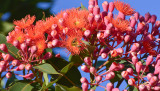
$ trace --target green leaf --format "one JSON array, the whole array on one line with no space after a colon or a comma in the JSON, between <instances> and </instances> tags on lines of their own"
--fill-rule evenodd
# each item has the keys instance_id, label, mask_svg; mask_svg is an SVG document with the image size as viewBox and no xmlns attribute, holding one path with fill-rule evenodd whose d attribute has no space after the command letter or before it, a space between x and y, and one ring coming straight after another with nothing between
<instances>
[{"instance_id":1,"label":"green leaf","mask_svg":"<svg viewBox=\"0 0 160 91\"><path fill-rule=\"evenodd\" d=\"M48 85L49 80L48 79L48 74L44 72L43 71L43 76L45 81L45 85ZM42 60L42 63L45 63L45 60Z\"/></svg>"},{"instance_id":2,"label":"green leaf","mask_svg":"<svg viewBox=\"0 0 160 91\"><path fill-rule=\"evenodd\" d=\"M57 70L64 74L65 72L65 78L64 75L61 79L60 77L60 80L56 82L56 83L69 87L75 86L71 83L71 81L77 86L81 86L81 83L79 79L81 78L81 75L78 69L72 65L74 63L69 63L69 62L64 60L64 59L52 57L54 58L47 60L47 62L49 62L55 69L56 67L56 71ZM52 81L56 80L59 76L55 75L52 75L52 80L51 78ZM67 70L69 67L70 69L67 71Z\"/></svg>"},{"instance_id":3,"label":"green leaf","mask_svg":"<svg viewBox=\"0 0 160 91\"><path fill-rule=\"evenodd\" d=\"M81 2L81 10L87 10L87 9Z\"/></svg>"},{"instance_id":4,"label":"green leaf","mask_svg":"<svg viewBox=\"0 0 160 91\"><path fill-rule=\"evenodd\" d=\"M77 67L81 65L83 63L83 59L82 61L79 55L70 55L69 60L69 62L73 62L76 67L77 65Z\"/></svg>"},{"instance_id":5,"label":"green leaf","mask_svg":"<svg viewBox=\"0 0 160 91\"><path fill-rule=\"evenodd\" d=\"M25 80L17 82L9 88L9 91L30 91L34 89L35 89L35 87L31 85L35 82L31 81L23 81Z\"/></svg>"},{"instance_id":6,"label":"green leaf","mask_svg":"<svg viewBox=\"0 0 160 91\"><path fill-rule=\"evenodd\" d=\"M40 64L36 66L34 66L35 69L39 69L39 70L48 74L60 74L52 67L53 66L47 63L43 63L45 64Z\"/></svg>"},{"instance_id":7,"label":"green leaf","mask_svg":"<svg viewBox=\"0 0 160 91\"><path fill-rule=\"evenodd\" d=\"M6 36L5 36L2 34L0 34L0 44L4 43L4 45L5 43L7 47L9 52L14 58L18 57L18 53L17 55L18 49L17 48L10 44L6 42L7 40L6 41Z\"/></svg>"},{"instance_id":8,"label":"green leaf","mask_svg":"<svg viewBox=\"0 0 160 91\"><path fill-rule=\"evenodd\" d=\"M67 86L59 85L59 84L55 86L55 91L83 91L79 88L74 86L70 88L66 87Z\"/></svg>"},{"instance_id":9,"label":"green leaf","mask_svg":"<svg viewBox=\"0 0 160 91\"><path fill-rule=\"evenodd\" d=\"M64 67L61 71L62 74L65 74L72 68L73 64L74 63L69 63L68 65Z\"/></svg>"}]
</instances>

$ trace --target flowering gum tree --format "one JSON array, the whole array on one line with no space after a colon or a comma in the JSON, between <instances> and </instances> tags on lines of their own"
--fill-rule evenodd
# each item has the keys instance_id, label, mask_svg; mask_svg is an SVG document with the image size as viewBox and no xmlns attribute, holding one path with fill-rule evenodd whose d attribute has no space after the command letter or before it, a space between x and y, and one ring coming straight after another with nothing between
<instances>
[{"instance_id":1,"label":"flowering gum tree","mask_svg":"<svg viewBox=\"0 0 160 91\"><path fill-rule=\"evenodd\" d=\"M128 84L123 91L160 91L160 41L160 32L159 34L160 21L157 20L157 16L147 13L143 16L141 15L128 4L118 0L112 2L104 1L102 4L103 10L101 13L98 4L98 0L89 0L88 10L83 5L79 8L74 8L65 10L58 13L55 17L51 16L41 20L35 21L35 16L27 15L24 19L14 21L15 26L13 31L9 32L7 37L1 35L0 42L0 72L1 76L0 80L2 81L5 76L8 79L5 88L1 88L1 90L18 91L28 91L32 90L37 91L49 91L47 90L54 91L95 91L98 86L103 88L108 91L120 91L119 87L121 86L123 81L124 81ZM57 48L55 47L65 48L65 52L70 56L68 61L62 58L60 53L56 54L52 53L52 48ZM78 69L79 66L84 73L90 76L90 79L85 77L81 77L81 74ZM17 80L20 76L24 80ZM117 10L118 14L112 12ZM109 82L104 85L103 82Z\"/></svg>"}]
</instances>

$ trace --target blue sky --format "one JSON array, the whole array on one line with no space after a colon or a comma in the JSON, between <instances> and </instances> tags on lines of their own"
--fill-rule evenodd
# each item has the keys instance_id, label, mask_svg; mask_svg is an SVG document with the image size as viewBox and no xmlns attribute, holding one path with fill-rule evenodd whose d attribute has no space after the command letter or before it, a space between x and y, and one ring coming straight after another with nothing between
<instances>
[{"instance_id":1,"label":"blue sky","mask_svg":"<svg viewBox=\"0 0 160 91\"><path fill-rule=\"evenodd\" d=\"M131 5L131 7L135 9L135 11L139 12L141 15L145 15L145 13L150 12L148 13L157 15L157 19L160 20L160 4L159 6L160 0L120 0L123 1ZM85 7L88 7L88 0L55 0L54 6L52 6L52 9L50 11L55 14L56 14L62 10L63 10L75 7L75 8L80 6L81 2ZM102 7L101 4L105 1L107 1L105 0L97 0L99 1L99 5L102 11ZM123 90L125 88L124 85L126 86L125 82L122 82L124 83L120 86L120 90ZM82 75L83 76L88 78L89 80L89 75L88 75L85 73L81 71ZM99 87L95 90L98 91L104 91L104 89L100 87ZM63 52L59 50L57 51L55 50L58 54L59 52L61 53ZM115 1L113 0L107 0L108 2ZM105 86L106 84L106 82L101 85Z\"/></svg>"}]
</instances>

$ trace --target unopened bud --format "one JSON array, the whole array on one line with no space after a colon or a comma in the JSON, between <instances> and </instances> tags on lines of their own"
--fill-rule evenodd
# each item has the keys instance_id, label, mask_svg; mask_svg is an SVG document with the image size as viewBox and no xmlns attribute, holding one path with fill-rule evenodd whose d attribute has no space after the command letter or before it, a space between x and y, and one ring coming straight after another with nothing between
<instances>
[{"instance_id":1,"label":"unopened bud","mask_svg":"<svg viewBox=\"0 0 160 91\"><path fill-rule=\"evenodd\" d=\"M87 79L84 77L83 76L80 80L81 83L89 83Z\"/></svg>"},{"instance_id":2,"label":"unopened bud","mask_svg":"<svg viewBox=\"0 0 160 91\"><path fill-rule=\"evenodd\" d=\"M5 52L7 53L8 51L6 44L0 44L0 49Z\"/></svg>"},{"instance_id":3,"label":"unopened bud","mask_svg":"<svg viewBox=\"0 0 160 91\"><path fill-rule=\"evenodd\" d=\"M31 49L31 53L33 54L39 49L35 46L32 46Z\"/></svg>"},{"instance_id":4,"label":"unopened bud","mask_svg":"<svg viewBox=\"0 0 160 91\"><path fill-rule=\"evenodd\" d=\"M31 70L32 69L32 65L28 63L25 67L26 70Z\"/></svg>"},{"instance_id":5,"label":"unopened bud","mask_svg":"<svg viewBox=\"0 0 160 91\"><path fill-rule=\"evenodd\" d=\"M102 75L101 77L100 75L96 77L96 82L99 83L102 79Z\"/></svg>"},{"instance_id":6,"label":"unopened bud","mask_svg":"<svg viewBox=\"0 0 160 91\"><path fill-rule=\"evenodd\" d=\"M16 60L16 59L12 61L12 65L14 66L18 66L20 64L19 60Z\"/></svg>"},{"instance_id":7,"label":"unopened bud","mask_svg":"<svg viewBox=\"0 0 160 91\"><path fill-rule=\"evenodd\" d=\"M136 72L139 73L140 73L141 69L142 69L142 65L141 61L140 61L136 63Z\"/></svg>"},{"instance_id":8,"label":"unopened bud","mask_svg":"<svg viewBox=\"0 0 160 91\"><path fill-rule=\"evenodd\" d=\"M113 12L114 8L114 4L115 3L111 2L109 4L109 11L112 12Z\"/></svg>"},{"instance_id":9,"label":"unopened bud","mask_svg":"<svg viewBox=\"0 0 160 91\"><path fill-rule=\"evenodd\" d=\"M6 72L6 78L8 78L8 79L12 77L12 73L8 72L7 74Z\"/></svg>"},{"instance_id":10,"label":"unopened bud","mask_svg":"<svg viewBox=\"0 0 160 91\"><path fill-rule=\"evenodd\" d=\"M88 83L83 83L82 86L82 91L88 91Z\"/></svg>"},{"instance_id":11,"label":"unopened bud","mask_svg":"<svg viewBox=\"0 0 160 91\"><path fill-rule=\"evenodd\" d=\"M81 68L81 70L85 72L89 72L89 70L87 66L86 65L82 65Z\"/></svg>"},{"instance_id":12,"label":"unopened bud","mask_svg":"<svg viewBox=\"0 0 160 91\"><path fill-rule=\"evenodd\" d=\"M151 54L149 57L148 55L146 62L146 66L150 65L153 60L153 56Z\"/></svg>"},{"instance_id":13,"label":"unopened bud","mask_svg":"<svg viewBox=\"0 0 160 91\"><path fill-rule=\"evenodd\" d=\"M107 91L112 91L112 90L114 86L112 83L108 83L106 86Z\"/></svg>"},{"instance_id":14,"label":"unopened bud","mask_svg":"<svg viewBox=\"0 0 160 91\"><path fill-rule=\"evenodd\" d=\"M129 85L134 86L135 84L135 79L131 78L128 80L128 83Z\"/></svg>"}]
</instances>

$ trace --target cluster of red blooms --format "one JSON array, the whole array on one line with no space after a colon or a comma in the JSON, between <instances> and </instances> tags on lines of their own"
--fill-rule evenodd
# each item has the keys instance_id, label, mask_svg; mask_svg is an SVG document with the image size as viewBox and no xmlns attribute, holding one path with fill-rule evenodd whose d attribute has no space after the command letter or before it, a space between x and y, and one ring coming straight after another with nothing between
<instances>
[{"instance_id":1,"label":"cluster of red blooms","mask_svg":"<svg viewBox=\"0 0 160 91\"><path fill-rule=\"evenodd\" d=\"M102 4L103 10L104 11L100 12L100 8L97 0L89 0L88 10L76 8L66 10L59 13L55 17L51 16L45 19L39 20L35 23L35 16L27 15L23 20L14 21L15 27L13 31L8 34L7 38L7 42L12 44L19 49L19 53L20 57L18 60L14 58L9 54L1 53L1 57L0 68L0 72L7 71L9 72L6 75L7 78L11 77L11 71L17 71L25 69L30 71L32 67L31 63L40 63L44 60L51 57L51 53L47 53L43 56L44 49L49 48L59 47L63 47L67 49L72 55L79 55L82 51L86 49L88 45L83 42L85 41L89 42L91 45L96 47L93 54L92 52L89 56L84 58L85 65L82 65L81 68L84 72L90 73L96 78L89 82L84 76L80 79L82 86L83 91L88 91L89 85L94 86L92 85L100 86L104 88L108 91L119 91L119 89L114 87L112 83L107 83L106 87L99 85L103 82L109 80L114 79L115 75L115 71L122 71L121 75L124 79L128 80L128 84L135 87L141 91L153 91L151 90L160 91L160 70L159 37L160 37L159 33L160 21L156 21L157 18L156 15L151 15L150 13L146 13L144 17L141 15L133 9L132 9L130 5L125 3L118 0L108 3L110 2L104 1ZM135 67L135 69L131 68L124 69L125 65L113 61L109 68L104 69L109 69L105 72L101 69L109 62L113 60L125 60L131 64ZM107 61L102 65L97 68L92 64L94 63L96 64L99 56L100 56ZM1 44L0 49L7 53L9 53L5 44ZM148 73L146 77L143 74L148 72L149 66L154 67L154 72ZM22 76L28 79L34 78L32 73ZM113 12L115 9L119 11L118 15L114 15ZM144 64L139 60L147 60ZM152 29L149 32L149 26L152 25ZM130 16L130 18L126 20L126 16ZM145 58L146 55L150 55L146 59ZM107 56L111 54L111 57ZM92 88L90 91L94 91ZM12 68L9 67L12 65ZM156 60L153 59L156 58Z\"/></svg>"}]
</instances>

